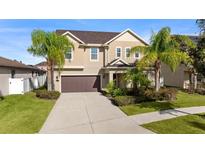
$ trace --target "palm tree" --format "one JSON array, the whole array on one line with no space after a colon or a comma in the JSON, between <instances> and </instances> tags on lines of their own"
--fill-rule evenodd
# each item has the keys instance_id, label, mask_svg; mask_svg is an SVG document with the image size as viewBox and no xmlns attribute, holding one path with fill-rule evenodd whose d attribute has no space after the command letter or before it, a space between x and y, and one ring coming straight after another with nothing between
<instances>
[{"instance_id":1,"label":"palm tree","mask_svg":"<svg viewBox=\"0 0 205 154\"><path fill-rule=\"evenodd\" d=\"M179 45L173 38L171 35L171 31L169 27L164 27L157 33L152 35L150 45L148 46L137 46L131 49L132 52L137 52L135 51L141 52L145 55L144 56L137 65L137 67L154 67L155 73L155 90L159 92L160 86L160 80L161 64L162 62L166 64L170 67L172 71L175 71L178 66L183 62L186 63L190 61L190 59L187 53L180 50Z\"/></svg>"},{"instance_id":2,"label":"palm tree","mask_svg":"<svg viewBox=\"0 0 205 154\"><path fill-rule=\"evenodd\" d=\"M72 48L73 48L73 44L70 42L66 36L57 35L55 32L46 32L42 30L34 30L31 35L32 41L32 45L27 49L29 53L33 54L35 56L43 57L46 59L47 63L47 85L48 91L50 91L54 89L53 78L54 67L56 64L60 74L60 72L65 62L65 55L69 50L67 49Z\"/></svg>"},{"instance_id":3,"label":"palm tree","mask_svg":"<svg viewBox=\"0 0 205 154\"><path fill-rule=\"evenodd\" d=\"M125 75L124 76L124 80L129 82L130 81L132 82L133 86L133 91L136 92L139 86L141 86L145 87L149 86L150 82L146 75L143 71L143 70L140 69L136 67L137 68L132 69L128 69Z\"/></svg>"}]
</instances>

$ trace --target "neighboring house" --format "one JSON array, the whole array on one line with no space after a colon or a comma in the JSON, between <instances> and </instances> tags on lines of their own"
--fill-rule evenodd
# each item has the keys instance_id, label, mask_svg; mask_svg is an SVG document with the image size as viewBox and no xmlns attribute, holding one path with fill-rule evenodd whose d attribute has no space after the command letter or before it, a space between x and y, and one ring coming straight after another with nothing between
<instances>
[{"instance_id":1,"label":"neighboring house","mask_svg":"<svg viewBox=\"0 0 205 154\"><path fill-rule=\"evenodd\" d=\"M172 72L170 68L165 64L162 64L161 76L163 77L164 81L164 85L168 86L179 87L184 89L188 89L190 86L190 80L193 84L194 82L194 88L196 88L197 84L197 73L192 71L186 66L183 64L180 65L175 72ZM199 36L188 36L196 45L199 40Z\"/></svg>"},{"instance_id":2,"label":"neighboring house","mask_svg":"<svg viewBox=\"0 0 205 154\"><path fill-rule=\"evenodd\" d=\"M62 92L84 92L99 91L104 88L109 82L114 80L118 86L122 87L126 86L122 79L123 75L128 68L134 67L134 63L140 59L141 59L143 55L136 51L136 53L130 54L130 50L132 47L141 45L142 46L148 45L148 43L130 29L128 29L122 32L106 32L86 31L64 30L57 30L56 33L60 35L66 35L70 41L72 41L74 45L74 49L70 49L66 56L65 63L64 67L60 74L57 70L54 73L54 80L55 90Z\"/></svg>"},{"instance_id":3,"label":"neighboring house","mask_svg":"<svg viewBox=\"0 0 205 154\"><path fill-rule=\"evenodd\" d=\"M43 61L44 62L41 62L35 65L36 67L42 70L47 71L47 62Z\"/></svg>"},{"instance_id":4,"label":"neighboring house","mask_svg":"<svg viewBox=\"0 0 205 154\"><path fill-rule=\"evenodd\" d=\"M16 79L20 78L27 79L39 76L44 74L44 71L41 70L33 66L29 66L15 60L10 60L6 58L0 57L0 96L2 96L10 94L9 88L10 88L11 81L12 79ZM14 84L14 88L18 89L20 87L15 87L15 85Z\"/></svg>"}]
</instances>

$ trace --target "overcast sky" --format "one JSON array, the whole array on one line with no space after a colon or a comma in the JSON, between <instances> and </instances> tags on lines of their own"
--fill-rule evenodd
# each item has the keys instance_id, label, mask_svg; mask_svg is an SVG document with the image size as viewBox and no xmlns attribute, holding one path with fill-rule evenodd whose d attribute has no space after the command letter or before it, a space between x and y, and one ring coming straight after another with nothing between
<instances>
[{"instance_id":1,"label":"overcast sky","mask_svg":"<svg viewBox=\"0 0 205 154\"><path fill-rule=\"evenodd\" d=\"M152 20L137 20L139 19L133 20L85 20L86 19L81 20L76 20L0 20L0 56L2 56L11 59L15 59L27 64L35 64L42 61L43 59L38 57L34 57L27 52L27 48L31 45L31 33L33 29L41 29L47 31L54 31L57 29L84 30L111 31L120 32L128 28L130 28L147 41L149 41L152 31L157 32L161 28L167 26L171 28L173 34L199 35L199 30L195 22L197 20Z\"/></svg>"}]
</instances>

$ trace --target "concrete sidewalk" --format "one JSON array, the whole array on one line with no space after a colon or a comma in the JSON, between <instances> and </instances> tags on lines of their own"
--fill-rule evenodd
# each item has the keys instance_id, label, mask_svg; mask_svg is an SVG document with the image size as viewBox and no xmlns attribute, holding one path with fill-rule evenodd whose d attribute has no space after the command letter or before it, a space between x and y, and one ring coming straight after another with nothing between
<instances>
[{"instance_id":1,"label":"concrete sidewalk","mask_svg":"<svg viewBox=\"0 0 205 154\"><path fill-rule=\"evenodd\" d=\"M86 134L95 133L99 134L103 133L108 134L128 134L132 133L139 134L147 134L152 132L138 125L134 120L127 116L117 107L112 104L110 100L100 93L92 92L90 93L63 93L57 101L54 107L49 115L40 132L41 133L65 133L72 134L70 133L79 134Z\"/></svg>"},{"instance_id":2,"label":"concrete sidewalk","mask_svg":"<svg viewBox=\"0 0 205 154\"><path fill-rule=\"evenodd\" d=\"M205 112L205 106L201 106L199 107L194 107L182 108L166 110L162 111L147 113L136 115L130 116L130 119L135 121L136 123L136 124L140 125L152 122L163 120L174 118L181 116L192 114L201 113Z\"/></svg>"}]
</instances>

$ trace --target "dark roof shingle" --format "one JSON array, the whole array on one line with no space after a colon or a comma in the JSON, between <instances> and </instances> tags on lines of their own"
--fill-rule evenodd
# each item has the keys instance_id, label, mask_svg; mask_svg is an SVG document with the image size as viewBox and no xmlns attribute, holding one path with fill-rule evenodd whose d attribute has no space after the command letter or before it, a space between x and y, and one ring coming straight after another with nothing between
<instances>
[{"instance_id":1,"label":"dark roof shingle","mask_svg":"<svg viewBox=\"0 0 205 154\"><path fill-rule=\"evenodd\" d=\"M40 71L41 70L32 66L26 65L22 63L15 60L11 60L0 56L0 67L9 67L16 68L27 69L36 70Z\"/></svg>"},{"instance_id":2,"label":"dark roof shingle","mask_svg":"<svg viewBox=\"0 0 205 154\"><path fill-rule=\"evenodd\" d=\"M188 36L193 42L197 44L199 42L200 38L200 36L194 36L188 35Z\"/></svg>"},{"instance_id":3,"label":"dark roof shingle","mask_svg":"<svg viewBox=\"0 0 205 154\"><path fill-rule=\"evenodd\" d=\"M68 31L78 38L85 43L92 44L103 44L105 43L119 34L121 33L119 32L106 32L90 31L85 31L69 30L56 30L56 33L60 35L61 35Z\"/></svg>"},{"instance_id":4,"label":"dark roof shingle","mask_svg":"<svg viewBox=\"0 0 205 154\"><path fill-rule=\"evenodd\" d=\"M47 66L47 62L46 61L42 61L44 62L41 62L35 65L36 66Z\"/></svg>"}]
</instances>

